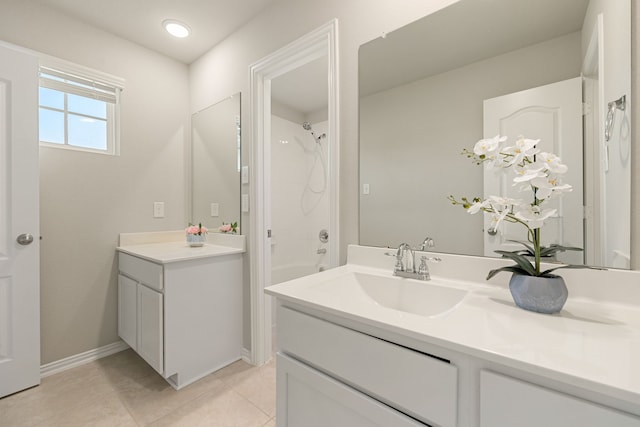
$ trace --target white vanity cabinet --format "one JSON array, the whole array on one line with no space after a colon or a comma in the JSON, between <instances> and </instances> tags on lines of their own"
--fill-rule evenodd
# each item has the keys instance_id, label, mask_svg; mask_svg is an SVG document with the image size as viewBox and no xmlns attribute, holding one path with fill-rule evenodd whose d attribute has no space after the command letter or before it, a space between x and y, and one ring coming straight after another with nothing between
<instances>
[{"instance_id":1,"label":"white vanity cabinet","mask_svg":"<svg viewBox=\"0 0 640 427\"><path fill-rule=\"evenodd\" d=\"M423 353L379 339L285 307L278 307L278 391L277 414L278 426L339 425L376 426L435 425L445 427L456 426L458 374L456 366L437 356ZM368 408L384 408L386 415L351 419L356 414L366 413ZM315 412L326 423L312 424L297 421L306 414ZM307 393L312 400L301 399L299 393ZM345 416L343 423L336 423L336 417ZM337 398L338 389L343 397ZM297 359L302 365L292 363ZM352 407L346 402L354 402Z\"/></svg>"},{"instance_id":2,"label":"white vanity cabinet","mask_svg":"<svg viewBox=\"0 0 640 427\"><path fill-rule=\"evenodd\" d=\"M384 404L399 418L382 423L386 427L405 426L407 421L441 427L602 427L640 427L640 310L637 272L575 270L573 296L558 315L544 315L517 309L509 292L507 280L501 285L478 283L472 279L497 266L500 260L478 259L451 255L433 268L431 282L419 282L393 276L394 260L386 255L388 249L350 246L347 265L265 288L266 293L277 298L278 381L277 422L279 427L307 425L306 412L327 416L325 425L380 425L377 420L336 422L327 414L359 412L364 404ZM463 293L463 298L448 299L443 287ZM415 307L435 307L442 302L440 311L428 315ZM607 283L607 299L603 299L602 283ZM305 392L309 399L300 399L297 394ZM358 399L342 397L347 391Z\"/></svg>"},{"instance_id":3,"label":"white vanity cabinet","mask_svg":"<svg viewBox=\"0 0 640 427\"><path fill-rule=\"evenodd\" d=\"M167 255L152 244L119 248L118 299L119 303L118 330L119 336L175 388L179 389L241 358L242 337L242 250L232 250L228 253L214 248L182 248L183 243L167 244ZM153 252L153 259L146 256ZM190 258L189 253L196 255Z\"/></svg>"},{"instance_id":4,"label":"white vanity cabinet","mask_svg":"<svg viewBox=\"0 0 640 427\"><path fill-rule=\"evenodd\" d=\"M277 399L277 427L354 426L377 427L431 426L450 427L565 427L569 426L592 427L612 426L619 427L640 427L640 417L554 389L549 380L528 373L515 371L479 358L430 345L414 349L399 336L396 345L385 332L380 339L370 327L360 332L358 323L346 321L344 326L338 316L328 320L306 312L304 307L279 304L278 309ZM536 384L505 374L499 370L534 379Z\"/></svg>"}]
</instances>

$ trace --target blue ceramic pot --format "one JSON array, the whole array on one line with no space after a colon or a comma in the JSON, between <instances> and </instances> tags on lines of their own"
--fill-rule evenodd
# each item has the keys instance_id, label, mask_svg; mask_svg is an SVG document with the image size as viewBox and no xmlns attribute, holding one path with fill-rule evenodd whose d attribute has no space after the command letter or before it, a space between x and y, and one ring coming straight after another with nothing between
<instances>
[{"instance_id":1,"label":"blue ceramic pot","mask_svg":"<svg viewBox=\"0 0 640 427\"><path fill-rule=\"evenodd\" d=\"M552 314L561 311L568 297L568 291L563 278L559 276L541 277L513 274L509 283L509 287L514 301L518 307L535 312L547 314Z\"/></svg>"},{"instance_id":2,"label":"blue ceramic pot","mask_svg":"<svg viewBox=\"0 0 640 427\"><path fill-rule=\"evenodd\" d=\"M192 234L188 234L186 235L189 246L194 247L198 247L203 246L206 240L206 234L196 235Z\"/></svg>"}]
</instances>

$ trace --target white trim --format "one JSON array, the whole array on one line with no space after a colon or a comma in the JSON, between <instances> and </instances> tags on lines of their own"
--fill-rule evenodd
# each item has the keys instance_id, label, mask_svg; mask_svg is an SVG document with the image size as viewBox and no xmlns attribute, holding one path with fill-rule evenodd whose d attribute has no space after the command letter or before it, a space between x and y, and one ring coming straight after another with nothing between
<instances>
[{"instance_id":1,"label":"white trim","mask_svg":"<svg viewBox=\"0 0 640 427\"><path fill-rule=\"evenodd\" d=\"M68 370L114 354L128 349L130 347L123 341L119 341L114 343L91 350L56 361L45 364L40 367L40 376L42 378Z\"/></svg>"},{"instance_id":2,"label":"white trim","mask_svg":"<svg viewBox=\"0 0 640 427\"><path fill-rule=\"evenodd\" d=\"M250 195L250 205L254 207L249 214L252 232L250 236L251 260L250 272L251 282L251 362L256 365L264 364L271 356L271 309L270 298L265 297L263 290L269 283L270 271L269 259L270 243L265 232L269 226L269 207L270 178L268 171L269 150L264 150L264 143L270 139L270 125L271 79L277 77L323 56L327 56L329 72L328 87L328 139L331 143L329 150L330 202L330 264L333 268L339 264L339 153L340 149L339 120L338 42L338 21L335 19L253 64L250 68L250 100L252 120L252 150L250 162L253 171Z\"/></svg>"},{"instance_id":3,"label":"white trim","mask_svg":"<svg viewBox=\"0 0 640 427\"><path fill-rule=\"evenodd\" d=\"M241 359L247 363L251 364L252 363L251 358L251 351L248 349L243 347L241 350Z\"/></svg>"}]
</instances>

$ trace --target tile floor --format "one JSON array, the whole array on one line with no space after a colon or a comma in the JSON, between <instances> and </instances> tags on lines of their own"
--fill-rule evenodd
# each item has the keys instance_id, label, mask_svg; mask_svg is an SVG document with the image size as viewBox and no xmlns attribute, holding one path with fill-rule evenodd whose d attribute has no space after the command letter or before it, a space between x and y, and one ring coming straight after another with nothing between
<instances>
[{"instance_id":1,"label":"tile floor","mask_svg":"<svg viewBox=\"0 0 640 427\"><path fill-rule=\"evenodd\" d=\"M57 426L142 426L275 427L275 362L271 361L262 367L254 367L242 361L236 362L180 390L176 391L132 350L127 350L96 361L43 379L40 386L0 399L0 427Z\"/></svg>"}]
</instances>

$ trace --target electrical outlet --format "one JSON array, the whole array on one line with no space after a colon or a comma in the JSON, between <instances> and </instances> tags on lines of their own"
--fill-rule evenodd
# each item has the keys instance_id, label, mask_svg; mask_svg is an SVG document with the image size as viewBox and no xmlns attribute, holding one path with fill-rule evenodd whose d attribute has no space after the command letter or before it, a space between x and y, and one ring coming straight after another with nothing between
<instances>
[{"instance_id":1,"label":"electrical outlet","mask_svg":"<svg viewBox=\"0 0 640 427\"><path fill-rule=\"evenodd\" d=\"M210 204L210 208L211 216L214 217L218 217L219 215L219 203L212 203Z\"/></svg>"},{"instance_id":2,"label":"electrical outlet","mask_svg":"<svg viewBox=\"0 0 640 427\"><path fill-rule=\"evenodd\" d=\"M153 205L153 217L156 218L164 218L165 214L165 207L164 202L154 202Z\"/></svg>"}]
</instances>

